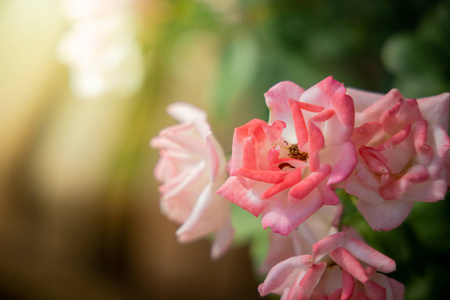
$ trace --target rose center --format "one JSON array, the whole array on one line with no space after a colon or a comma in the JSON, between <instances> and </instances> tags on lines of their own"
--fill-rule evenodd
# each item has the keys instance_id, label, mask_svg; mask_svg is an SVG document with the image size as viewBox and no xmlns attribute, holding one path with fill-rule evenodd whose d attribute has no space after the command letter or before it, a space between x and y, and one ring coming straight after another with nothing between
<instances>
[{"instance_id":1,"label":"rose center","mask_svg":"<svg viewBox=\"0 0 450 300\"><path fill-rule=\"evenodd\" d=\"M289 147L288 152L289 150L289 157L300 160L306 162L308 159L308 153L303 152L299 150L297 144L293 144Z\"/></svg>"}]
</instances>

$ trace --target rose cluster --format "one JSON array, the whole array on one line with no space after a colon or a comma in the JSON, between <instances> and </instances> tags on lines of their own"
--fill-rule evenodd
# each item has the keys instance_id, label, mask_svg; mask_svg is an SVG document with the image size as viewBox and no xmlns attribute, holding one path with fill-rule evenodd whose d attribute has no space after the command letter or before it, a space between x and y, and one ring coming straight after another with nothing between
<instances>
[{"instance_id":1,"label":"rose cluster","mask_svg":"<svg viewBox=\"0 0 450 300\"><path fill-rule=\"evenodd\" d=\"M428 98L408 99L395 89L384 95L349 88L329 77L306 90L291 82L279 82L265 94L265 102L270 111L269 122L255 119L235 129L231 155L226 172L225 156L210 129L204 112L185 104L178 103L170 106L168 112L182 123L166 129L150 142L153 147L159 149L161 157L154 174L164 184L160 187L162 211L170 218L182 225L177 232L180 241L188 241L214 234L212 256L217 257L225 252L233 239L229 204L233 203L257 217L261 216L262 227L271 229L269 251L259 271L268 273L265 281L259 287L260 294L276 293L287 299L403 299L403 284L383 275L395 270L395 262L364 243L353 228L340 228L342 204L335 190L340 189L357 198L356 207L373 230L390 230L398 226L407 218L415 201L434 202L444 198L450 183L450 139L447 133L450 94L446 93Z\"/></svg>"}]
</instances>

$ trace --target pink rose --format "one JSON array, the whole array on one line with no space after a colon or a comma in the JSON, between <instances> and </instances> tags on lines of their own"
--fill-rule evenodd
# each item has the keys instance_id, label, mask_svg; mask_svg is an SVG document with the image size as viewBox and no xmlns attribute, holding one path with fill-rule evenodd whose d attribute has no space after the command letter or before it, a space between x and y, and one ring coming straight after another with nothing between
<instances>
[{"instance_id":1,"label":"pink rose","mask_svg":"<svg viewBox=\"0 0 450 300\"><path fill-rule=\"evenodd\" d=\"M286 235L324 205L337 205L340 201L334 191L335 185L348 177L356 164L356 152L351 138L354 125L354 108L352 99L345 94L346 90L342 84L329 77L305 91L292 82L281 82L270 89L265 95L267 105L270 110L269 123L256 119L236 129L233 141L230 174L231 176L218 191L219 194L256 216L262 214L262 223L264 228L270 227L274 232Z\"/></svg>"},{"instance_id":2,"label":"pink rose","mask_svg":"<svg viewBox=\"0 0 450 300\"><path fill-rule=\"evenodd\" d=\"M151 146L159 150L160 158L154 170L155 177L163 183L159 188L161 195L161 210L170 219L182 225L176 232L179 242L188 242L210 235L211 233L215 234L211 255L213 258L217 258L225 252L231 243L234 233L231 223L229 202L216 194L216 190L222 185L227 176L225 169L226 162L223 151L212 133L204 112L186 103L176 103L168 106L168 113L182 123L162 130L159 135L151 140Z\"/></svg>"},{"instance_id":3,"label":"pink rose","mask_svg":"<svg viewBox=\"0 0 450 300\"><path fill-rule=\"evenodd\" d=\"M324 206L312 215L304 222L287 236L285 236L271 232L269 232L269 245L268 252L264 261L259 268L259 272L263 274L267 273L272 267L283 260L293 256L297 256L305 254L312 253L312 248L315 243L325 237L338 232L339 223L342 212L342 205L335 206Z\"/></svg>"},{"instance_id":4,"label":"pink rose","mask_svg":"<svg viewBox=\"0 0 450 300\"><path fill-rule=\"evenodd\" d=\"M396 266L393 260L377 251L358 239L352 237L352 233L340 232L323 239L313 245L312 255L302 255L289 258L281 262L272 268L263 283L257 288L262 296L272 293L282 295L281 299L290 300L309 299L403 299L404 288L402 284L378 272L389 273L395 270Z\"/></svg>"},{"instance_id":5,"label":"pink rose","mask_svg":"<svg viewBox=\"0 0 450 300\"><path fill-rule=\"evenodd\" d=\"M406 99L396 90L391 90L386 96L352 89L348 89L348 94L353 97L356 109L355 124L355 130L352 138L358 151L358 163L353 174L348 178L345 184L345 190L358 198L357 207L359 211L374 230L390 230L400 225L409 214L414 201L431 202L443 199L448 187L448 179L450 139L447 134L448 123L450 94L447 93L432 97L419 99Z\"/></svg>"}]
</instances>

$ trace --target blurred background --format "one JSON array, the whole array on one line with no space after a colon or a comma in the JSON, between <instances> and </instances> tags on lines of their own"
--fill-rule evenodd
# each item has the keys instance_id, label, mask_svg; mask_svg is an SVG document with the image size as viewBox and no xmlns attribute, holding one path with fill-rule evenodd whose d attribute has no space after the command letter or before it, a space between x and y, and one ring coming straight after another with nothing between
<instances>
[{"instance_id":1,"label":"blurred background","mask_svg":"<svg viewBox=\"0 0 450 300\"><path fill-rule=\"evenodd\" d=\"M149 140L163 128L174 123L165 112L165 106L176 101L190 102L206 110L213 129L226 152L230 152L233 129L255 117L266 119L268 114L262 94L281 80L289 80L307 88L330 75L345 85L385 93L395 86L407 97L424 97L450 91L450 2L426 0L402 1L374 0L358 1L244 0L0 0L0 298L57 300L104 299L258 299L257 286L262 279L255 277L248 244L240 243L218 261L209 260L210 242L201 241L185 245L177 244L174 232L178 226L160 214L158 192L153 170L159 154L148 146ZM418 203L403 226L389 232L373 233L349 204L344 221L356 225L371 245L397 261L397 271L390 276L406 284L406 299L449 299L450 207L449 200L436 203Z\"/></svg>"}]
</instances>

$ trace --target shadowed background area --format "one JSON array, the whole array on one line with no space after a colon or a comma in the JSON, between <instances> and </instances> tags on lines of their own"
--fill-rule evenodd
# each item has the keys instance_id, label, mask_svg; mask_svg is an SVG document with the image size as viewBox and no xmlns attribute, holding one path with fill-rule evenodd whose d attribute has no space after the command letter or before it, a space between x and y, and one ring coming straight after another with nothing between
<instances>
[{"instance_id":1,"label":"shadowed background area","mask_svg":"<svg viewBox=\"0 0 450 300\"><path fill-rule=\"evenodd\" d=\"M259 299L257 288L262 279L255 276L247 244L238 244L217 262L210 259L210 243L206 240L181 245L176 242L175 233L177 226L160 214L158 184L153 177L153 169L159 154L148 146L149 140L163 128L176 123L165 113L166 105L176 101L189 102L207 111L212 128L226 152L230 154L233 129L254 118L268 118L263 95L272 85L283 80L293 81L306 88L330 75L349 86L385 93L395 86L407 97L423 97L450 91L450 6L448 1L352 1L190 0L41 1L1 0L0 5L0 298L7 299ZM392 232L372 233L353 209L347 210L344 221L355 224L372 246L396 260L398 270L392 276L405 284L407 299L435 299L447 296L450 242L448 238L450 206L447 201L417 204L407 222Z\"/></svg>"}]
</instances>

